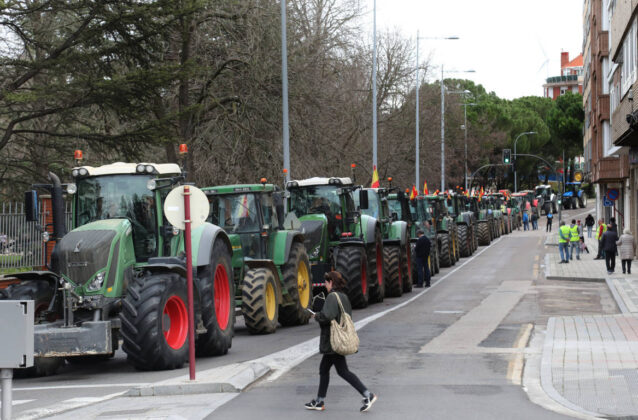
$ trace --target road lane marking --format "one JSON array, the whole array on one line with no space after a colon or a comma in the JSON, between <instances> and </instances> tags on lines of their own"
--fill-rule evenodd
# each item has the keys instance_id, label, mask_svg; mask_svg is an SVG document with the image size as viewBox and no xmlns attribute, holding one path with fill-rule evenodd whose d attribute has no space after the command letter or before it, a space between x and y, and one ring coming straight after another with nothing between
<instances>
[{"instance_id":1,"label":"road lane marking","mask_svg":"<svg viewBox=\"0 0 638 420\"><path fill-rule=\"evenodd\" d=\"M522 375L524 363L524 352L520 352L515 354L514 358L508 364L508 370L507 377L514 385L521 385L522 381ZM524 349L527 345L534 324L528 323L529 324L522 325L514 345L514 348L519 349Z\"/></svg>"},{"instance_id":2,"label":"road lane marking","mask_svg":"<svg viewBox=\"0 0 638 420\"><path fill-rule=\"evenodd\" d=\"M94 384L72 385L60 385L37 387L17 387L13 388L13 391L35 391L46 390L69 389L99 388L118 387L136 387L148 385L151 383L114 383L112 384Z\"/></svg>"},{"instance_id":3,"label":"road lane marking","mask_svg":"<svg viewBox=\"0 0 638 420\"><path fill-rule=\"evenodd\" d=\"M27 403L34 401L36 400L32 399L27 399L25 400L14 400L12 401L12 405L19 405ZM2 407L2 403L0 401L0 407Z\"/></svg>"}]
</instances>

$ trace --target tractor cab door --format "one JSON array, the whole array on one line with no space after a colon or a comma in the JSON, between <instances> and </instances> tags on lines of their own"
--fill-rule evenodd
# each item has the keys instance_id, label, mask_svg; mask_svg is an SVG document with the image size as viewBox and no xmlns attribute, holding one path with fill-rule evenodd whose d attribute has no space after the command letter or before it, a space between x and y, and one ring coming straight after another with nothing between
<instances>
[{"instance_id":1,"label":"tractor cab door","mask_svg":"<svg viewBox=\"0 0 638 420\"><path fill-rule=\"evenodd\" d=\"M268 258L272 255L274 244L270 244L270 240L278 226L277 214L273 198L271 194L264 193L260 195L259 204L259 210L261 223L260 238L259 240L260 244L261 258Z\"/></svg>"}]
</instances>

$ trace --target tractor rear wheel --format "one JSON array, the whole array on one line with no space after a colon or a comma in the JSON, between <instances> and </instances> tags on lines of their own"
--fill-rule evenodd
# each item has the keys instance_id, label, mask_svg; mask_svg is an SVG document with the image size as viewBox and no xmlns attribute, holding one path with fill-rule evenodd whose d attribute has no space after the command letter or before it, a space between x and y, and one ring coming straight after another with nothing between
<instances>
[{"instance_id":1,"label":"tractor rear wheel","mask_svg":"<svg viewBox=\"0 0 638 420\"><path fill-rule=\"evenodd\" d=\"M468 235L468 227L465 225L459 225L458 228L459 248L461 257L469 257L471 254L471 250Z\"/></svg>"},{"instance_id":2,"label":"tractor rear wheel","mask_svg":"<svg viewBox=\"0 0 638 420\"><path fill-rule=\"evenodd\" d=\"M433 264L435 268L434 274L438 274L440 271L440 262L439 258L440 252L437 245L436 240L433 240L431 246L431 255L435 255L434 256ZM432 254L432 250L435 252Z\"/></svg>"},{"instance_id":3,"label":"tractor rear wheel","mask_svg":"<svg viewBox=\"0 0 638 420\"><path fill-rule=\"evenodd\" d=\"M147 273L141 277L135 278L128 287L121 314L122 327L120 331L123 339L123 349L126 353L128 361L138 370L163 370L181 368L188 359L188 328L187 291L186 279L174 273ZM195 314L196 323L199 315Z\"/></svg>"},{"instance_id":4,"label":"tractor rear wheel","mask_svg":"<svg viewBox=\"0 0 638 420\"><path fill-rule=\"evenodd\" d=\"M11 285L2 291L3 299L14 300L34 300L34 320L37 325L54 319L43 319L43 312L47 310L55 292L54 288L46 281L28 280ZM14 370L14 377L19 378L48 376L55 374L59 368L63 366L65 362L63 357L35 357L33 366L29 368Z\"/></svg>"},{"instance_id":5,"label":"tractor rear wheel","mask_svg":"<svg viewBox=\"0 0 638 420\"><path fill-rule=\"evenodd\" d=\"M458 232L455 230L452 236L452 240L453 260L453 265L460 260L460 245L458 237Z\"/></svg>"},{"instance_id":6,"label":"tractor rear wheel","mask_svg":"<svg viewBox=\"0 0 638 420\"><path fill-rule=\"evenodd\" d=\"M279 307L279 322L284 326L300 325L307 324L310 318L310 313L306 309L311 307L312 297L312 289L310 275L310 265L306 250L303 244L298 241L292 244L288 260L282 269L284 286L295 304Z\"/></svg>"},{"instance_id":7,"label":"tractor rear wheel","mask_svg":"<svg viewBox=\"0 0 638 420\"><path fill-rule=\"evenodd\" d=\"M406 240L406 246L401 248L401 263L403 278L402 285L404 293L410 293L412 290L413 281L412 268L412 257L410 244L409 240ZM431 270L430 273L434 273Z\"/></svg>"},{"instance_id":8,"label":"tractor rear wheel","mask_svg":"<svg viewBox=\"0 0 638 420\"><path fill-rule=\"evenodd\" d=\"M246 326L251 334L267 334L274 333L277 327L279 303L277 297L277 287L274 275L268 268L257 268L250 270L246 273L242 282L242 311Z\"/></svg>"},{"instance_id":9,"label":"tractor rear wheel","mask_svg":"<svg viewBox=\"0 0 638 420\"><path fill-rule=\"evenodd\" d=\"M490 244L490 228L487 222L483 222L485 223L479 223L478 226L478 244L482 246L486 246Z\"/></svg>"},{"instance_id":10,"label":"tractor rear wheel","mask_svg":"<svg viewBox=\"0 0 638 420\"><path fill-rule=\"evenodd\" d=\"M387 282L386 284L385 291L386 297L399 297L402 295L403 289L402 281L404 280L402 271L400 253L400 247L396 246L386 246L383 248L384 262L384 268L386 272L385 278Z\"/></svg>"},{"instance_id":11,"label":"tractor rear wheel","mask_svg":"<svg viewBox=\"0 0 638 420\"><path fill-rule=\"evenodd\" d=\"M226 354L231 346L234 333L235 311L235 295L230 253L223 242L220 239L216 240L211 253L209 265L206 266L197 279L199 286L201 301L201 308L202 322L207 332L199 335L196 340L196 351L199 356L214 356Z\"/></svg>"},{"instance_id":12,"label":"tractor rear wheel","mask_svg":"<svg viewBox=\"0 0 638 420\"><path fill-rule=\"evenodd\" d=\"M579 207L581 208L585 208L587 204L587 198L585 194L583 193L582 197L579 197Z\"/></svg>"},{"instance_id":13,"label":"tractor rear wheel","mask_svg":"<svg viewBox=\"0 0 638 420\"><path fill-rule=\"evenodd\" d=\"M370 246L369 245L367 259L368 259L369 267L368 271L372 281L370 282L371 286L369 294L369 299L371 303L382 302L385 295L385 281L384 277L385 273L384 264L383 247L381 233L378 226L375 230L375 243Z\"/></svg>"},{"instance_id":14,"label":"tractor rear wheel","mask_svg":"<svg viewBox=\"0 0 638 420\"><path fill-rule=\"evenodd\" d=\"M440 253L439 258L441 268L442 267L449 267L453 264L452 259L452 251L450 248L450 234L446 234L441 236L439 249Z\"/></svg>"},{"instance_id":15,"label":"tractor rear wheel","mask_svg":"<svg viewBox=\"0 0 638 420\"><path fill-rule=\"evenodd\" d=\"M368 304L369 297L368 278L368 263L365 251L363 247L353 246L347 246L339 249L336 260L336 269L345 277L348 297L351 303L353 308L365 308Z\"/></svg>"}]
</instances>

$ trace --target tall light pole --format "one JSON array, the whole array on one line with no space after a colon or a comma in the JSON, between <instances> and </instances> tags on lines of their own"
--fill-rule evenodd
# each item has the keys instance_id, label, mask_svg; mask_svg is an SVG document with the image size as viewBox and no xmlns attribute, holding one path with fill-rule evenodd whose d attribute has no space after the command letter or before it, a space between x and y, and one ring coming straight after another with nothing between
<instances>
[{"instance_id":1,"label":"tall light pole","mask_svg":"<svg viewBox=\"0 0 638 420\"><path fill-rule=\"evenodd\" d=\"M463 103L464 109L464 123L463 127L464 131L464 150L465 154L464 163L464 185L465 191L468 191L468 173L467 142L467 106L476 106L476 103Z\"/></svg>"},{"instance_id":2,"label":"tall light pole","mask_svg":"<svg viewBox=\"0 0 638 420\"><path fill-rule=\"evenodd\" d=\"M444 71L444 67L442 64L441 69L441 191L446 191L445 184L445 117L444 119L445 111L445 100ZM476 70L448 70L448 73L474 73Z\"/></svg>"},{"instance_id":3,"label":"tall light pole","mask_svg":"<svg viewBox=\"0 0 638 420\"><path fill-rule=\"evenodd\" d=\"M524 132L519 134L516 138L514 144L514 180L515 184L514 187L515 191L513 192L517 192L517 179L516 160L516 154L517 156L516 148L517 142L521 136L526 135L532 135L537 134L536 132L532 131L527 131L529 132Z\"/></svg>"},{"instance_id":4,"label":"tall light pole","mask_svg":"<svg viewBox=\"0 0 638 420\"><path fill-rule=\"evenodd\" d=\"M457 40L461 38L455 36L445 37L419 37L419 32L417 29L416 44L416 137L415 144L416 142L415 163L415 184L418 190L419 189L420 181L420 166L419 162L420 158L419 114L419 88L420 84L419 73L419 39L438 40Z\"/></svg>"},{"instance_id":5,"label":"tall light pole","mask_svg":"<svg viewBox=\"0 0 638 420\"><path fill-rule=\"evenodd\" d=\"M290 181L290 162L289 139L289 126L288 103L288 82L287 59L286 15L286 0L280 0L281 8L281 28L282 50L282 89L283 133L283 145L284 165L286 181Z\"/></svg>"},{"instance_id":6,"label":"tall light pole","mask_svg":"<svg viewBox=\"0 0 638 420\"><path fill-rule=\"evenodd\" d=\"M374 0L373 7L373 71L372 84L373 128L373 168L377 166L377 89L376 84L377 62L377 54L376 31L376 0Z\"/></svg>"}]
</instances>

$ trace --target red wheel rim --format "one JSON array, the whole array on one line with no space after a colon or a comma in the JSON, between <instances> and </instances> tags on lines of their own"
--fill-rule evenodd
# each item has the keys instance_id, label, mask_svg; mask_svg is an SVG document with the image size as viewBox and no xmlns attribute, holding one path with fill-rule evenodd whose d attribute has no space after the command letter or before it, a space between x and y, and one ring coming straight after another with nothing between
<instances>
[{"instance_id":1,"label":"red wheel rim","mask_svg":"<svg viewBox=\"0 0 638 420\"><path fill-rule=\"evenodd\" d=\"M186 306L183 300L178 296L173 295L168 300L165 305L163 312L162 324L162 328L167 344L174 349L178 349L182 347L186 339L188 332L188 319Z\"/></svg>"},{"instance_id":2,"label":"red wheel rim","mask_svg":"<svg viewBox=\"0 0 638 420\"><path fill-rule=\"evenodd\" d=\"M378 284L381 285L383 284L383 275L382 252L381 245L377 243L376 252L376 267Z\"/></svg>"},{"instance_id":3,"label":"red wheel rim","mask_svg":"<svg viewBox=\"0 0 638 420\"><path fill-rule=\"evenodd\" d=\"M362 293L365 297L365 295L367 291L367 269L366 264L368 263L364 260L366 259L361 258L361 285Z\"/></svg>"},{"instance_id":4,"label":"red wheel rim","mask_svg":"<svg viewBox=\"0 0 638 420\"><path fill-rule=\"evenodd\" d=\"M230 291L227 272L225 267L221 264L219 264L216 269L214 279L214 302L216 317L219 327L223 330L227 329L230 317Z\"/></svg>"}]
</instances>

